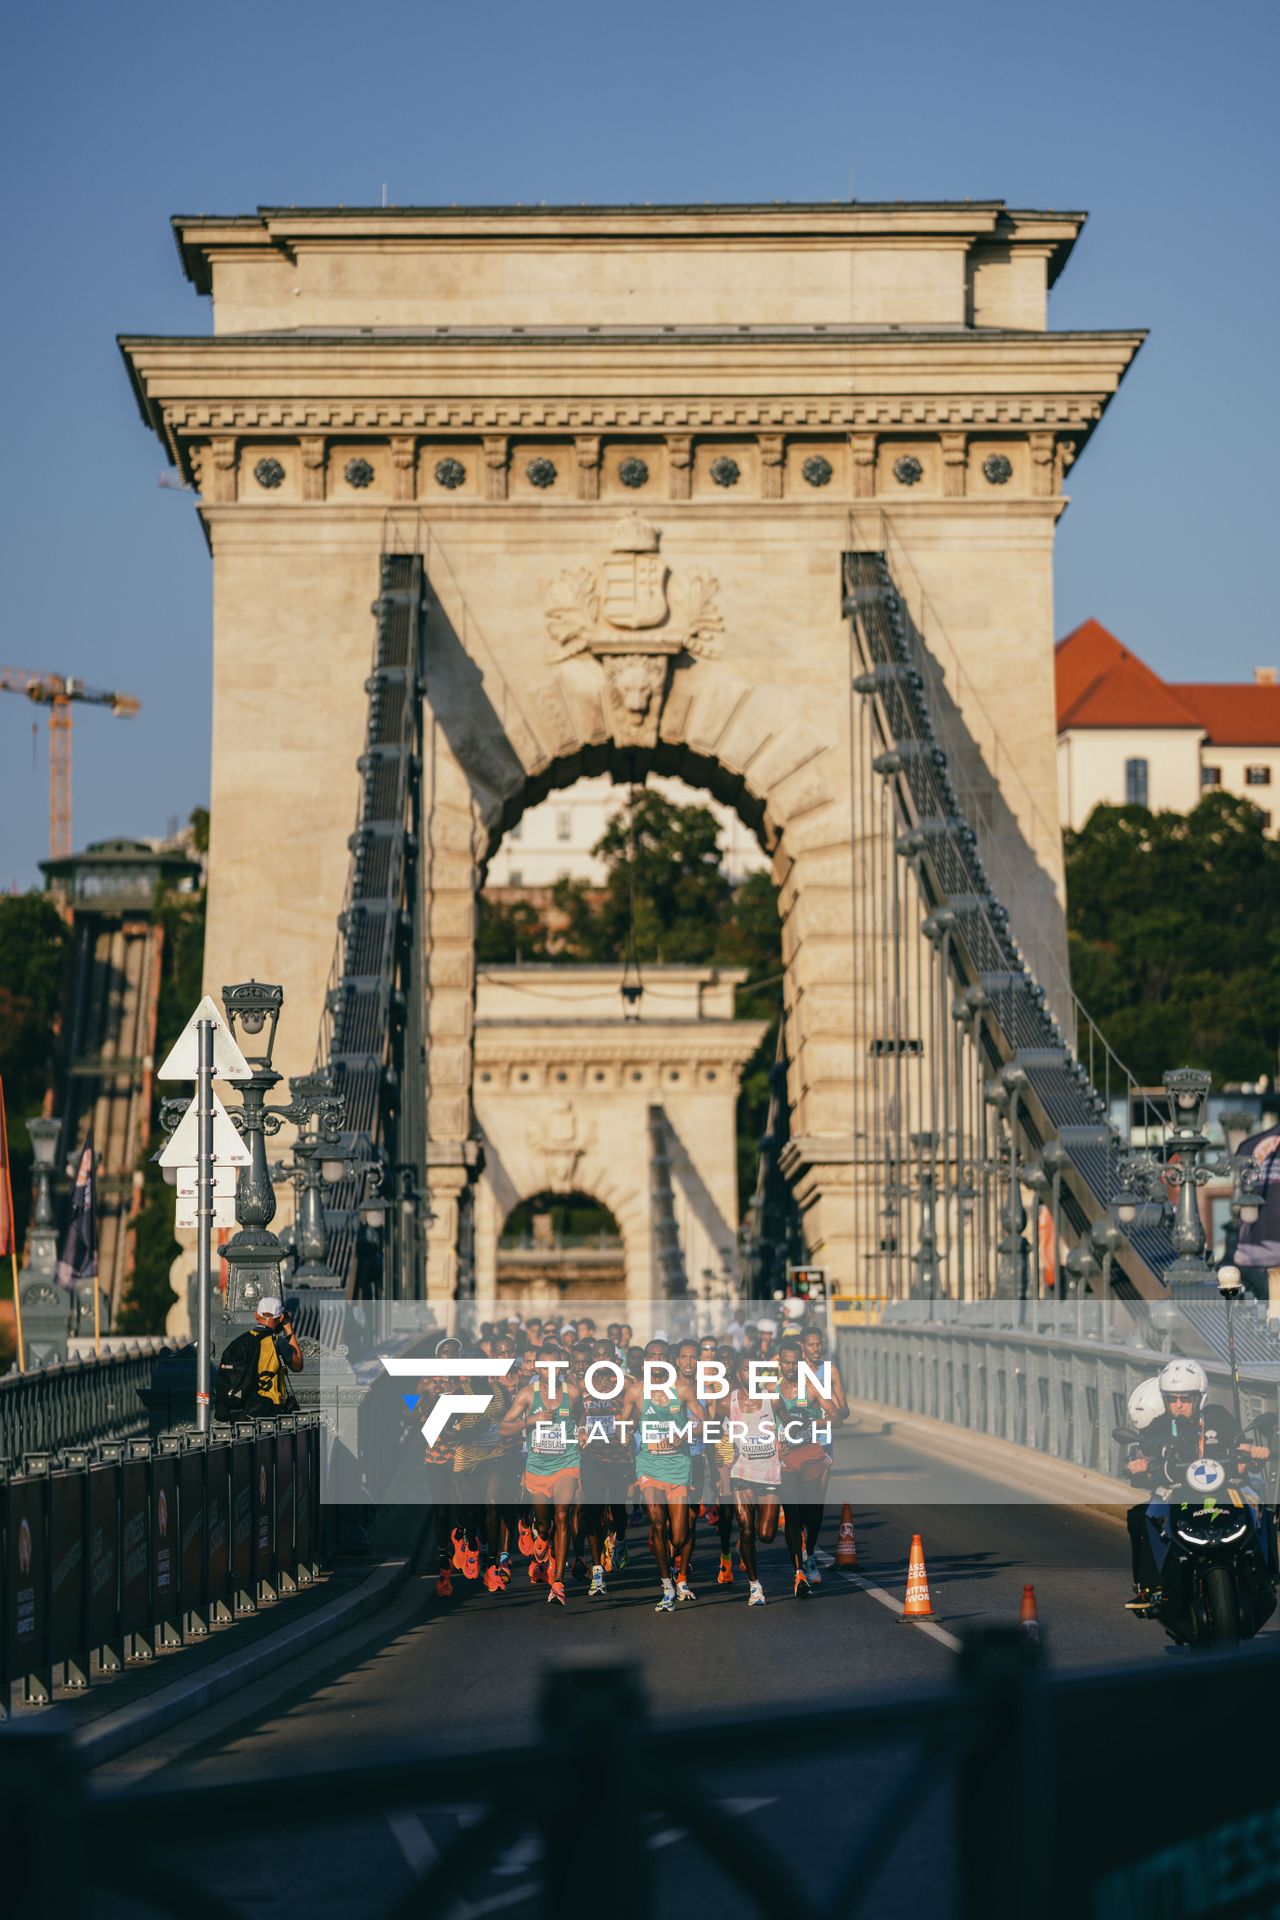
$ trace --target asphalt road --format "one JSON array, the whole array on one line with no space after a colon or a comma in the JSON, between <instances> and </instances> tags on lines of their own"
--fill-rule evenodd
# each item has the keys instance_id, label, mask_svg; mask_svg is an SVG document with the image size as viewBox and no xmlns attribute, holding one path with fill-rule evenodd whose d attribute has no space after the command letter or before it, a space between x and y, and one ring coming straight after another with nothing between
<instances>
[{"instance_id":1,"label":"asphalt road","mask_svg":"<svg viewBox=\"0 0 1280 1920\"><path fill-rule=\"evenodd\" d=\"M494 1747L533 1734L543 1670L569 1649L639 1661L654 1718L724 1711L755 1718L738 1763L702 1783L711 1800L785 1849L799 1898L834 1875L851 1839L877 1821L881 1793L914 1762L910 1749L783 1763L769 1748L770 1715L785 1707L849 1701L888 1687L948 1683L957 1633L979 1619L1016 1619L1024 1585L1035 1586L1046 1658L1062 1668L1136 1660L1179 1659L1157 1625L1128 1616L1128 1546L1122 1520L1049 1504L1010 1505L1010 1487L959 1469L945 1470L956 1504L913 1507L910 1491L927 1466L917 1441L864 1428L842 1436L831 1501L853 1503L859 1558L856 1577L828 1571L810 1603L794 1602L780 1544L761 1555L768 1606L748 1611L744 1576L726 1590L715 1587L716 1541L702 1528L693 1579L700 1599L671 1616L655 1614L656 1577L639 1528L628 1570L611 1584L609 1599L591 1604L571 1585L568 1609L552 1608L521 1572L502 1596L457 1582L452 1602L435 1602L432 1576L414 1577L392 1611L279 1677L278 1698L239 1696L98 1773L116 1785L143 1777L212 1781L228 1771L272 1774L283 1797L297 1765L383 1754L420 1738ZM248 1915L278 1916L284 1894L313 1920L382 1913L480 1810L464 1803L325 1824L298 1844L273 1832L269 1804L257 1832L212 1836L190 1867ZM879 1920L950 1913L951 1841L948 1789L921 1790L907 1835L894 1850L880 1850L880 1873L863 1911ZM619 1872L636 1847L653 1848L661 1900L723 1914L749 1911L673 1821L640 1822L619 1853ZM496 1857L480 1852L460 1915L534 1912L542 1868L535 1844L518 1843ZM929 1631L898 1619L911 1538L922 1534L938 1626ZM902 1486L901 1504L865 1509L856 1495L861 1478ZM569 1861L555 1863L568 1899L580 1893ZM825 1546L834 1549L834 1513Z\"/></svg>"}]
</instances>

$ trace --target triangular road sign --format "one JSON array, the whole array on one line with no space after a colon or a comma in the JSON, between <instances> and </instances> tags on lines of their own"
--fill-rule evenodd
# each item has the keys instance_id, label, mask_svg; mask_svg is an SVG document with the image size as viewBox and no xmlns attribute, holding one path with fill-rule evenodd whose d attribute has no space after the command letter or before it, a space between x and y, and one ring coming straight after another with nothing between
<instances>
[{"instance_id":1,"label":"triangular road sign","mask_svg":"<svg viewBox=\"0 0 1280 1920\"><path fill-rule=\"evenodd\" d=\"M213 1097L213 1157L215 1166L246 1166L250 1164L250 1151L236 1130L227 1111L215 1093ZM159 1157L161 1167L194 1167L198 1160L198 1120L196 1103L193 1099Z\"/></svg>"},{"instance_id":2,"label":"triangular road sign","mask_svg":"<svg viewBox=\"0 0 1280 1920\"><path fill-rule=\"evenodd\" d=\"M200 1002L156 1075L159 1080L195 1080L198 1073L198 1023L207 1019L214 1023L213 1050L213 1070L215 1077L228 1081L242 1081L251 1078L251 1070L236 1042L225 1019L210 996L205 995Z\"/></svg>"}]
</instances>

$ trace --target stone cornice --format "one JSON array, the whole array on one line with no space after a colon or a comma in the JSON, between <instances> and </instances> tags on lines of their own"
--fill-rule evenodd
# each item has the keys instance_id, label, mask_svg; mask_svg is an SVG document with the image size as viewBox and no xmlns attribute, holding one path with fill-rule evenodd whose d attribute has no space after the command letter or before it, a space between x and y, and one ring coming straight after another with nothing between
<instances>
[{"instance_id":1,"label":"stone cornice","mask_svg":"<svg viewBox=\"0 0 1280 1920\"><path fill-rule=\"evenodd\" d=\"M534 1070L525 1090L532 1094L555 1090L554 1070L601 1067L676 1069L692 1078L707 1068L737 1070L751 1058L766 1031L766 1023L753 1021L653 1025L649 1029L604 1025L594 1034L588 1024L575 1028L563 1024L500 1022L475 1024L475 1066L499 1073L502 1085L508 1083L516 1069ZM610 1089L587 1086L578 1091L606 1096ZM519 1082L511 1090L522 1091Z\"/></svg>"},{"instance_id":2,"label":"stone cornice","mask_svg":"<svg viewBox=\"0 0 1280 1920\"><path fill-rule=\"evenodd\" d=\"M617 342L389 340L124 339L120 342L144 419L175 449L179 440L213 434L400 433L436 434L519 433L809 432L944 427L1087 430L1098 421L1144 337L1137 333L1077 335L808 336L784 343L736 337L730 352L701 341L650 341L643 356Z\"/></svg>"}]
</instances>

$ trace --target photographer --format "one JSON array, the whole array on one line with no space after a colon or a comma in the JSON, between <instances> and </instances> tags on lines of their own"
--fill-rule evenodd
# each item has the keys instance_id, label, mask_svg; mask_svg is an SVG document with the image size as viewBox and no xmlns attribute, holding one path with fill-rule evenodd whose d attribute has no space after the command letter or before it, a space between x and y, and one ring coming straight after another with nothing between
<instances>
[{"instance_id":1,"label":"photographer","mask_svg":"<svg viewBox=\"0 0 1280 1920\"><path fill-rule=\"evenodd\" d=\"M219 1361L214 1410L218 1419L275 1417L295 1410L297 1405L287 1374L301 1372L304 1362L293 1325L279 1297L267 1296L259 1300L255 1324L230 1343Z\"/></svg>"}]
</instances>

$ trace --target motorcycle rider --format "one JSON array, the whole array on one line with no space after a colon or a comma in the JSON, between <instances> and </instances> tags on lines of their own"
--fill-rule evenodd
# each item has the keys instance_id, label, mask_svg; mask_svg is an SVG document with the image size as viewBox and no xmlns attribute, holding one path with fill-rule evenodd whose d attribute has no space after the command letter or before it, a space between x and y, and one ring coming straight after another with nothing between
<instances>
[{"instance_id":1,"label":"motorcycle rider","mask_svg":"<svg viewBox=\"0 0 1280 1920\"><path fill-rule=\"evenodd\" d=\"M1176 1469L1199 1456L1217 1458L1241 1472L1246 1461L1263 1461L1269 1457L1269 1448L1244 1441L1234 1415L1227 1408L1209 1401L1209 1381L1202 1366L1195 1360L1171 1359L1155 1378L1162 1410L1137 1425L1142 1436L1126 1467L1134 1485L1145 1483L1151 1488L1178 1476ZM1136 1599L1127 1604L1134 1611L1147 1609L1158 1586L1167 1545L1156 1524L1168 1510L1168 1503L1145 1503L1128 1511ZM1130 1414L1134 1418L1134 1402L1142 1394L1141 1413L1151 1404L1146 1382L1131 1395Z\"/></svg>"},{"instance_id":2,"label":"motorcycle rider","mask_svg":"<svg viewBox=\"0 0 1280 1920\"><path fill-rule=\"evenodd\" d=\"M1127 1405L1128 1423L1140 1436L1165 1410L1158 1375L1152 1375L1138 1384L1129 1395ZM1143 1604L1144 1589L1141 1578L1145 1546L1147 1504L1145 1500L1128 1509L1127 1522L1131 1551L1133 1581L1137 1602Z\"/></svg>"}]
</instances>

